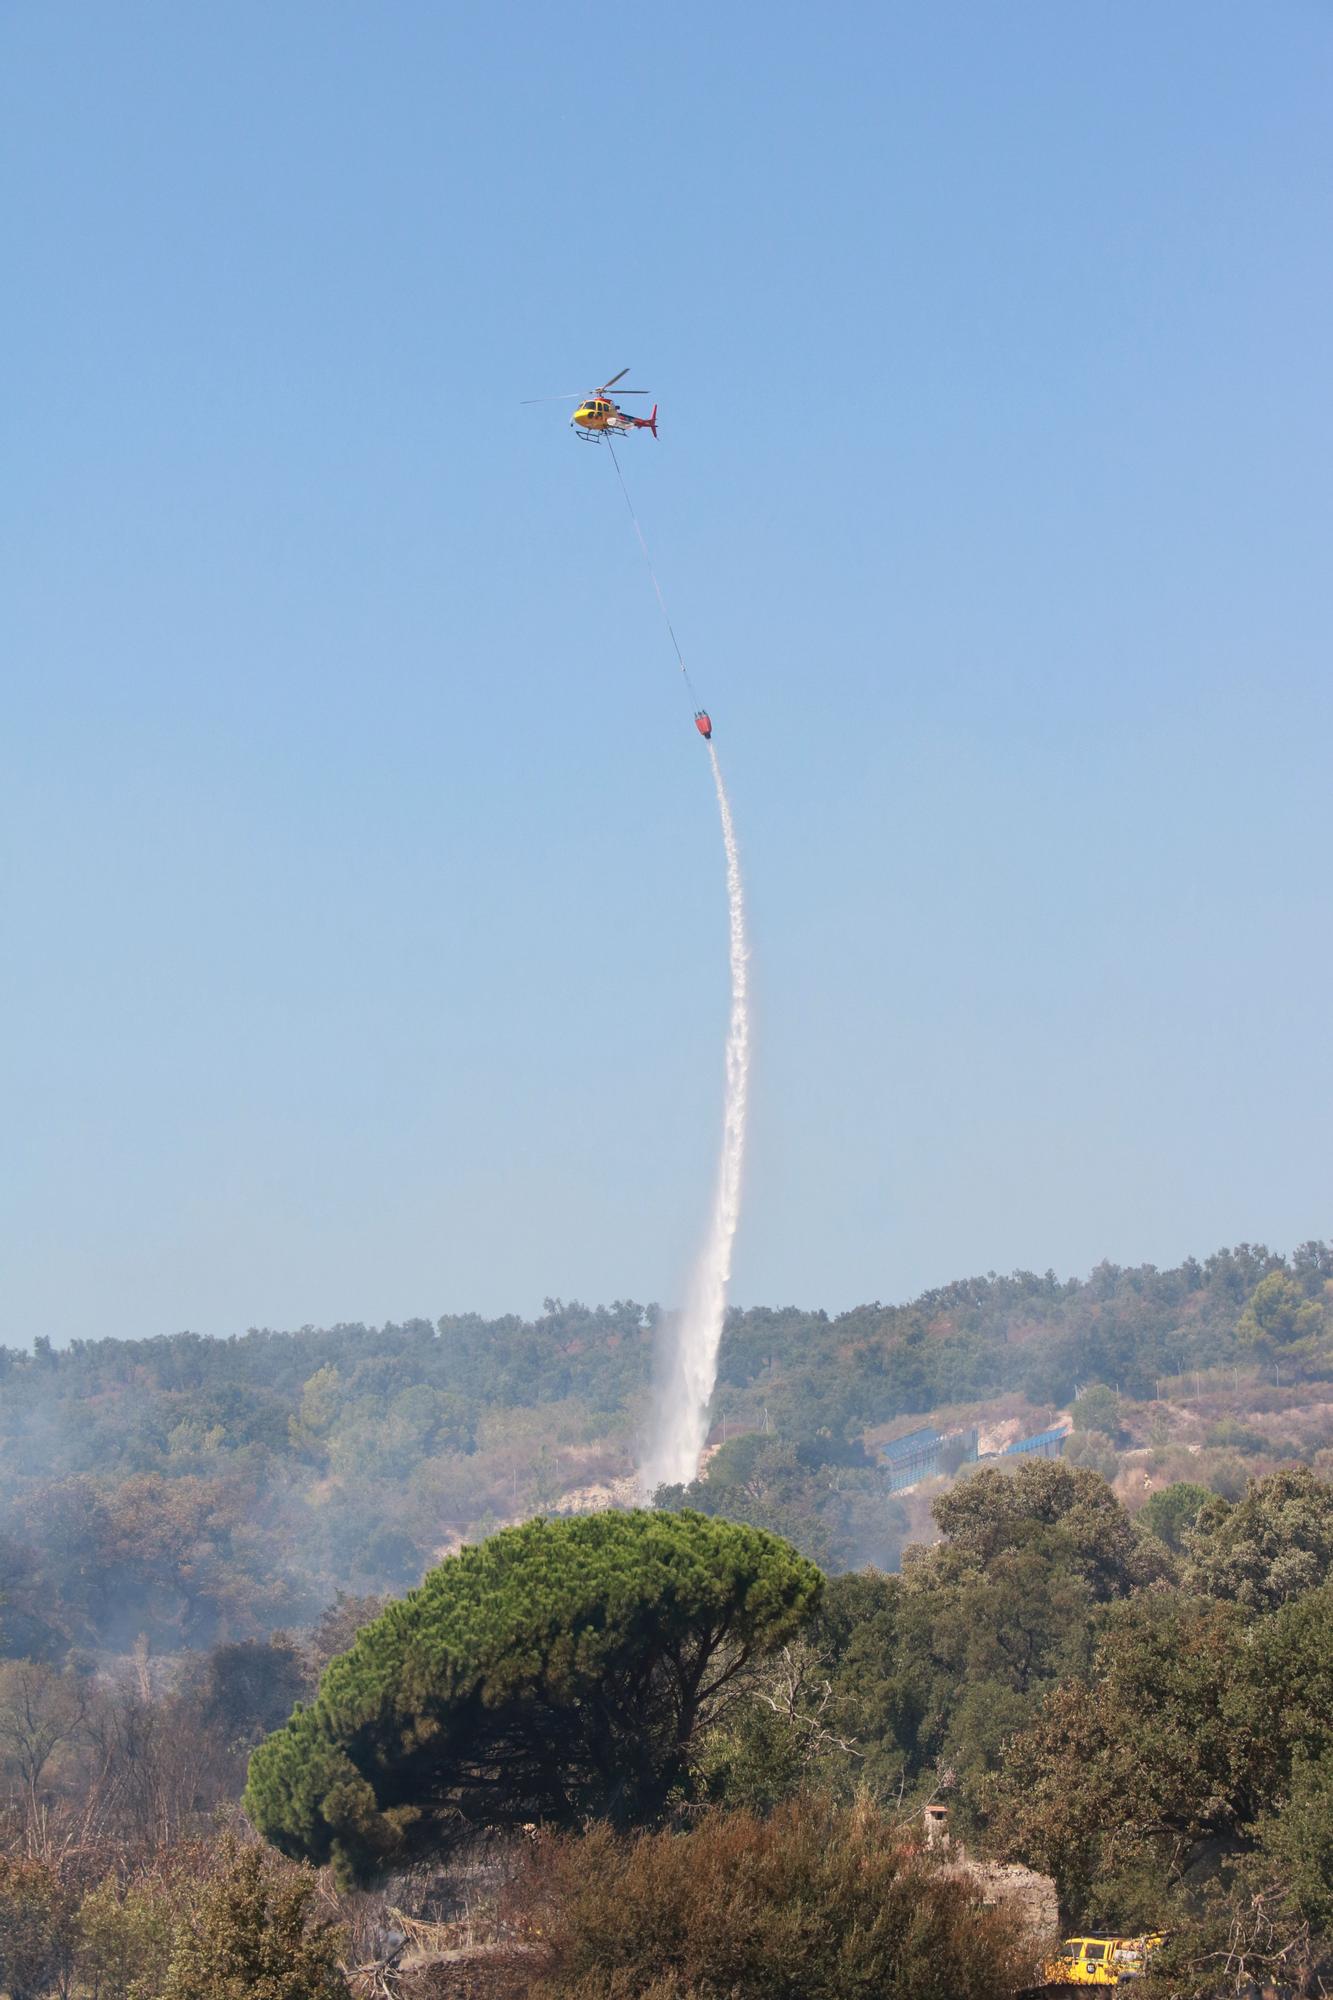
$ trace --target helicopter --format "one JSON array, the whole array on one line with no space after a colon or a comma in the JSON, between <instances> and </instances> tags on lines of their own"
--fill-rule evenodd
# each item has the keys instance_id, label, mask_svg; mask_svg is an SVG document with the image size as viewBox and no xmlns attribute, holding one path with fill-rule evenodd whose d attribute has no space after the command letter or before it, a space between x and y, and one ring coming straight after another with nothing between
<instances>
[{"instance_id":1,"label":"helicopter","mask_svg":"<svg viewBox=\"0 0 1333 2000\"><path fill-rule=\"evenodd\" d=\"M654 403L650 416L642 420L622 411L608 393L630 371L626 367L594 391L565 396L525 399L525 404L554 401L572 401L578 405L571 419L571 425L583 441L602 442L613 433L649 428L656 439L658 406ZM622 395L646 395L650 392L632 389L620 391Z\"/></svg>"}]
</instances>

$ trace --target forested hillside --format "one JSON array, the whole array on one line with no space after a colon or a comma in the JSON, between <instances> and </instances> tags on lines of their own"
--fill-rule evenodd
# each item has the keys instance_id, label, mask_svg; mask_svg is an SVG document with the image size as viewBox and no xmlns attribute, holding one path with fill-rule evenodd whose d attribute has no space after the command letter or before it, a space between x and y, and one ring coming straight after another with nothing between
<instances>
[{"instance_id":1,"label":"forested hillside","mask_svg":"<svg viewBox=\"0 0 1333 2000\"><path fill-rule=\"evenodd\" d=\"M0 1653L58 1660L70 1650L179 1652L311 1624L339 1593L401 1591L443 1553L510 1520L629 1498L660 1309L623 1301L596 1310L551 1299L539 1319L460 1317L207 1339L188 1333L139 1341L84 1339L59 1352L38 1335L33 1353L0 1349ZM924 1513L890 1494L873 1446L927 1413L940 1422L1009 1418L1012 1435L1074 1406L1073 1456L1113 1477L1135 1469L1141 1492L1186 1474L1235 1497L1247 1474L1333 1445L1333 1411L1311 1384L1333 1379L1333 1250L1311 1242L1287 1258L1249 1244L1171 1269L1100 1267L1082 1282L1026 1273L964 1280L899 1306L867 1305L836 1317L794 1308L732 1311L723 1344L712 1442L724 1444L690 1501L786 1533L825 1567L896 1566L904 1538L922 1531Z\"/></svg>"},{"instance_id":2,"label":"forested hillside","mask_svg":"<svg viewBox=\"0 0 1333 2000\"><path fill-rule=\"evenodd\" d=\"M543 1316L104 1342L0 1354L0 1992L181 2000L221 1949L281 1959L282 1992L344 1995L356 1952L389 1950L398 1903L343 1898L307 1865L330 1857L367 1877L405 1857L427 1872L392 1888L447 1942L456 1886L443 1857L464 1806L476 1830L540 1822L569 1829L527 1886L529 1914L487 1919L545 1955L550 1995L602 1993L587 1967L648 1963L666 1927L688 1955L722 1923L737 1859L771 1885L771 1915L755 1905L746 1964L786 1962L782 1910L805 1894L846 1912L856 1937L871 1856L884 1899L876 1965L902 1951L888 1912L929 1901L958 1995L1010 1989L1031 1974L1033 1940L1006 1920L987 1927L914 1855L922 1804L942 1800L974 1849L1054 1876L1068 1924L1173 1930L1161 1992L1211 1994L1218 1965L1244 1965L1283 1989L1333 1962L1333 1862L1326 1835L1333 1766L1333 1252L1315 1243L1286 1258L1247 1245L1173 1271L1098 1269L1085 1281L990 1276L840 1316L762 1308L730 1316L704 1476L660 1495L657 1514L574 1518L632 1502L636 1442L651 1382L657 1308L548 1304ZM626 1614L635 1589L714 1647L721 1564L757 1550L764 1573L793 1583L790 1606L726 1657L724 1698L667 1714L634 1665L635 1648L665 1644L663 1619ZM926 1419L988 1452L1059 1419L1062 1460L952 1457L915 1490L894 1491L878 1447ZM492 1798L493 1771L470 1774L482 1683L518 1708L492 1719L512 1751L529 1698L539 1701L527 1789ZM582 1662L606 1707L604 1737L644 1766L631 1812L621 1752L597 1748L581 1698L563 1738L551 1726L588 1630L626 1653L611 1677ZM580 1556L562 1609L544 1536L606 1550L607 1597ZM252 1812L289 1860L217 1842L218 1815L237 1826L248 1764ZM687 1616L674 1569L635 1568L638 1546L687 1550L697 1608ZM505 1550L534 1552L533 1595L490 1585ZM591 1888L579 1830L589 1810L621 1829L592 1836L612 1900ZM447 1795L433 1763L451 1740L463 1754L438 1834L420 1802ZM413 1620L435 1619L430 1685L401 1643ZM382 1696L391 1702L378 1763L366 1759ZM440 1558L538 1514L456 1565ZM650 1695L647 1718L618 1706L620 1686ZM470 1578L480 1579L465 1617L444 1616ZM699 1962L700 1991L733 1976ZM431 1707L404 1737L411 1701Z\"/></svg>"}]
</instances>

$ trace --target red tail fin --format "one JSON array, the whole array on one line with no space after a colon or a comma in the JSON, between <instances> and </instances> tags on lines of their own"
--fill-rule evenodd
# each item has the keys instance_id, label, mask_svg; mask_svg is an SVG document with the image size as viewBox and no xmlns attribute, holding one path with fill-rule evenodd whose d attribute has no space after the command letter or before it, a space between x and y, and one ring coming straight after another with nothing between
<instances>
[{"instance_id":1,"label":"red tail fin","mask_svg":"<svg viewBox=\"0 0 1333 2000\"><path fill-rule=\"evenodd\" d=\"M658 437L657 424L658 405L655 403L649 419L647 421L648 427L650 428L655 439Z\"/></svg>"}]
</instances>

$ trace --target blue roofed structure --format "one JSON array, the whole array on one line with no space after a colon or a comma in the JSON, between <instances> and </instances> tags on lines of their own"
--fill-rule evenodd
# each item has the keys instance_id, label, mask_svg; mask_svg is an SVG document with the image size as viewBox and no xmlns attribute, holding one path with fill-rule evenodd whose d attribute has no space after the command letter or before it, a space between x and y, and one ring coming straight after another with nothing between
<instances>
[{"instance_id":1,"label":"blue roofed structure","mask_svg":"<svg viewBox=\"0 0 1333 2000\"><path fill-rule=\"evenodd\" d=\"M945 1435L930 1427L922 1427L880 1446L880 1460L888 1476L890 1492L902 1491L944 1470L955 1471L960 1464L975 1460L977 1455L977 1434L975 1430Z\"/></svg>"},{"instance_id":2,"label":"blue roofed structure","mask_svg":"<svg viewBox=\"0 0 1333 2000\"><path fill-rule=\"evenodd\" d=\"M890 1490L896 1492L904 1489L933 1474L937 1468L942 1437L933 1427L921 1427L880 1447L880 1457L889 1476Z\"/></svg>"},{"instance_id":3,"label":"blue roofed structure","mask_svg":"<svg viewBox=\"0 0 1333 2000\"><path fill-rule=\"evenodd\" d=\"M1061 1455L1065 1438L1069 1435L1070 1426L1052 1427L1004 1447L1000 1455L1031 1455L1047 1457L1057 1457Z\"/></svg>"},{"instance_id":4,"label":"blue roofed structure","mask_svg":"<svg viewBox=\"0 0 1333 2000\"><path fill-rule=\"evenodd\" d=\"M927 1445L939 1445L942 1435L930 1426L916 1429L899 1438L887 1442L881 1446L881 1456L887 1461L895 1461L904 1457L909 1457Z\"/></svg>"}]
</instances>

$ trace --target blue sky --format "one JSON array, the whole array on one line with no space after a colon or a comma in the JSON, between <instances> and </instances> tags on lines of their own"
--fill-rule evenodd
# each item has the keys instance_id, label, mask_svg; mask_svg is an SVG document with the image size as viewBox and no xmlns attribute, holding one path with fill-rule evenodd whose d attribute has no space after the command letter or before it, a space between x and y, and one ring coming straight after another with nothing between
<instances>
[{"instance_id":1,"label":"blue sky","mask_svg":"<svg viewBox=\"0 0 1333 2000\"><path fill-rule=\"evenodd\" d=\"M609 464L528 397L584 388L626 364L661 403L661 439L631 438L621 457L726 768L750 889L758 1018L752 1153L734 1296L841 1307L985 1269L1175 1259L1248 1236L1287 1246L1330 1229L1330 874L1333 18L1324 4L733 6L176 5L15 0L0 15L0 210L7 388L0 428L2 1286L0 1340L537 1308L544 1295L675 1299L706 1209L720 1114L726 983L723 871L705 760Z\"/></svg>"}]
</instances>

